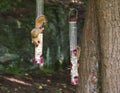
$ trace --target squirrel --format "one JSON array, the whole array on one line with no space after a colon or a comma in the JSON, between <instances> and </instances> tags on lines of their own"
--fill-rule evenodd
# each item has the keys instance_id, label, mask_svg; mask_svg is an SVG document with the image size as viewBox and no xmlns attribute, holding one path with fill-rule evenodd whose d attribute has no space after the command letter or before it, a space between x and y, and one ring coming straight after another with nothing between
<instances>
[{"instance_id":1,"label":"squirrel","mask_svg":"<svg viewBox=\"0 0 120 93\"><path fill-rule=\"evenodd\" d=\"M45 24L46 26L47 21L45 16L41 16L39 17L38 17L36 21L35 27L36 28L32 29L31 33L32 43L36 45L39 43L40 43L38 35L41 33L43 33L44 29Z\"/></svg>"}]
</instances>

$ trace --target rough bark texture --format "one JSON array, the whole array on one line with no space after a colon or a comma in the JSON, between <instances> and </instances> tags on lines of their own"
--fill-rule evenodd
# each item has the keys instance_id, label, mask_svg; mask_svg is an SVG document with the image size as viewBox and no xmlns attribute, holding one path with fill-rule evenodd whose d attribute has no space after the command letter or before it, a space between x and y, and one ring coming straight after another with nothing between
<instances>
[{"instance_id":1,"label":"rough bark texture","mask_svg":"<svg viewBox=\"0 0 120 93\"><path fill-rule=\"evenodd\" d=\"M98 68L99 64L98 59L99 59L98 38L98 30L96 17L95 4L94 0L88 0L88 4L87 8L86 17L85 23L83 31L83 35L81 45L81 55L80 59L79 74L79 84L77 88L77 93L96 93L100 92L97 90L99 90L97 86L98 82L98 72L99 66Z\"/></svg>"},{"instance_id":2,"label":"rough bark texture","mask_svg":"<svg viewBox=\"0 0 120 93\"><path fill-rule=\"evenodd\" d=\"M101 51L101 55L102 71L102 93L120 93L120 0L97 0L98 17L99 21L100 35Z\"/></svg>"}]
</instances>

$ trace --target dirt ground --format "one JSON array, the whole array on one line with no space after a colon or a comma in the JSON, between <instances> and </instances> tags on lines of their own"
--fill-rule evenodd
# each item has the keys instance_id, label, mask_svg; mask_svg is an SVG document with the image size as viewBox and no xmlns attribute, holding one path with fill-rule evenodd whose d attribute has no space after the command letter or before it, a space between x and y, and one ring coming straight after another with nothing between
<instances>
[{"instance_id":1,"label":"dirt ground","mask_svg":"<svg viewBox=\"0 0 120 93\"><path fill-rule=\"evenodd\" d=\"M70 83L70 77L68 72L59 72L55 74L29 74L29 75L27 74L23 76L17 76L5 74L0 74L0 93L75 93L75 86L71 86Z\"/></svg>"}]
</instances>

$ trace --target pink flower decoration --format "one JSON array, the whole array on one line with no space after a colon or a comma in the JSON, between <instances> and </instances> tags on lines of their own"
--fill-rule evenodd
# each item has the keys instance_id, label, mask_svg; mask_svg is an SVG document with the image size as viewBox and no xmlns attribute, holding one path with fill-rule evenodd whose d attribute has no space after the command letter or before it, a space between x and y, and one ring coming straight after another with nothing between
<instances>
[{"instance_id":1,"label":"pink flower decoration","mask_svg":"<svg viewBox=\"0 0 120 93\"><path fill-rule=\"evenodd\" d=\"M72 51L75 56L77 56L77 49L75 49Z\"/></svg>"},{"instance_id":2,"label":"pink flower decoration","mask_svg":"<svg viewBox=\"0 0 120 93\"><path fill-rule=\"evenodd\" d=\"M74 79L74 81L71 81L71 85L78 85L78 76L75 76Z\"/></svg>"},{"instance_id":3,"label":"pink flower decoration","mask_svg":"<svg viewBox=\"0 0 120 93\"><path fill-rule=\"evenodd\" d=\"M38 63L38 61L34 59L33 63L34 61L34 64L36 64Z\"/></svg>"},{"instance_id":4,"label":"pink flower decoration","mask_svg":"<svg viewBox=\"0 0 120 93\"><path fill-rule=\"evenodd\" d=\"M69 83L72 85L75 85L74 82Z\"/></svg>"},{"instance_id":5,"label":"pink flower decoration","mask_svg":"<svg viewBox=\"0 0 120 93\"><path fill-rule=\"evenodd\" d=\"M40 59L34 59L34 64L43 64L44 62L44 60L41 54Z\"/></svg>"},{"instance_id":6,"label":"pink flower decoration","mask_svg":"<svg viewBox=\"0 0 120 93\"><path fill-rule=\"evenodd\" d=\"M71 85L78 85L78 82L74 81L75 82L71 82Z\"/></svg>"},{"instance_id":7,"label":"pink flower decoration","mask_svg":"<svg viewBox=\"0 0 120 93\"><path fill-rule=\"evenodd\" d=\"M40 63L43 64L44 62L43 56L41 54L40 59Z\"/></svg>"},{"instance_id":8,"label":"pink flower decoration","mask_svg":"<svg viewBox=\"0 0 120 93\"><path fill-rule=\"evenodd\" d=\"M75 84L78 84L78 76L75 76L74 78Z\"/></svg>"}]
</instances>

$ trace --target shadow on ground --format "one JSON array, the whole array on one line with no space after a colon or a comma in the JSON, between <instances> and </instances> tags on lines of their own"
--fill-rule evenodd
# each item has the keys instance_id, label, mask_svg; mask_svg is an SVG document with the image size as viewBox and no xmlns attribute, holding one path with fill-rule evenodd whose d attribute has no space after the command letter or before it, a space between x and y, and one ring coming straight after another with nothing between
<instances>
[{"instance_id":1,"label":"shadow on ground","mask_svg":"<svg viewBox=\"0 0 120 93\"><path fill-rule=\"evenodd\" d=\"M31 74L29 75L27 74L23 76L17 76L5 74L0 74L0 93L75 93L75 87L70 85L69 82L70 84L70 80L69 73L67 72L59 72L61 73L51 74L46 74L48 75L44 74Z\"/></svg>"}]
</instances>

